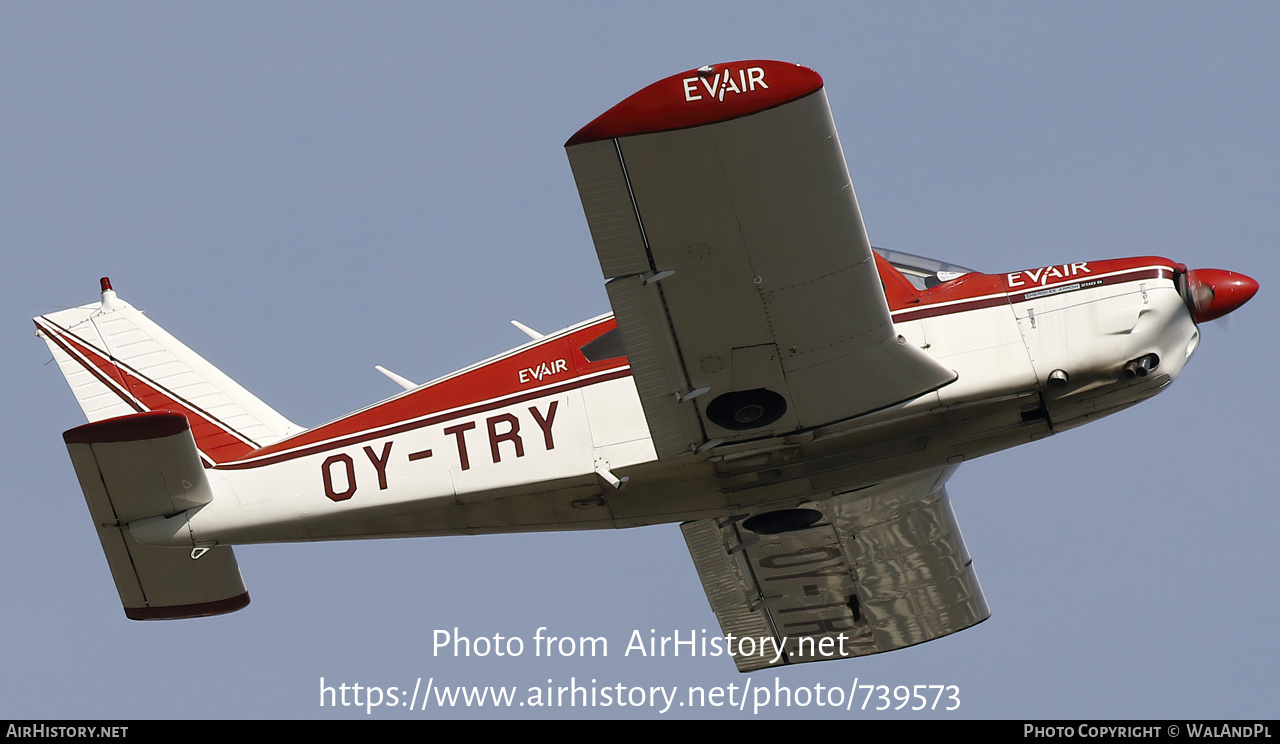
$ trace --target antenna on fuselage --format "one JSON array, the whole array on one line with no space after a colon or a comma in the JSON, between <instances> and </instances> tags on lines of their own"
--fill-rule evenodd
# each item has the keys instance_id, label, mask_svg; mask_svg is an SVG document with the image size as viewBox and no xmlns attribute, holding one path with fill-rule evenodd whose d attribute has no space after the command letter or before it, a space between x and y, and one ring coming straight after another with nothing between
<instances>
[{"instance_id":1,"label":"antenna on fuselage","mask_svg":"<svg viewBox=\"0 0 1280 744\"><path fill-rule=\"evenodd\" d=\"M526 325L514 319L510 321L512 325L527 335L533 340L537 341L543 339L545 336Z\"/></svg>"},{"instance_id":2,"label":"antenna on fuselage","mask_svg":"<svg viewBox=\"0 0 1280 744\"><path fill-rule=\"evenodd\" d=\"M418 384L379 365L375 365L375 368L394 382L406 390L411 390L418 387Z\"/></svg>"}]
</instances>

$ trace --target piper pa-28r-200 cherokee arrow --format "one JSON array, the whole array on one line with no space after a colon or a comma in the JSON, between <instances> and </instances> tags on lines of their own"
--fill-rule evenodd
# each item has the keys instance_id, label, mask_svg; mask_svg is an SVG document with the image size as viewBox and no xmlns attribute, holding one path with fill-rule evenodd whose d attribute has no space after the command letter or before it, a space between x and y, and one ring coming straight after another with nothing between
<instances>
[{"instance_id":1,"label":"piper pa-28r-200 cherokee arrow","mask_svg":"<svg viewBox=\"0 0 1280 744\"><path fill-rule=\"evenodd\" d=\"M248 543L606 528L678 522L723 633L774 641L734 659L740 670L889 651L937 638L980 623L990 615L944 487L960 462L1078 426L1150 398L1174 380L1197 346L1199 325L1245 304L1259 285L1240 273L1186 266L1160 257L1077 261L992 275L870 246L819 74L801 66L771 61L747 61L693 69L655 83L618 104L569 138L566 148L614 312L545 336L522 326L532 341L423 386L383 370L406 389L400 395L310 430L291 423L119 298L104 278L99 302L34 319L90 422L63 434L128 618L186 618L238 610L249 601L231 546Z\"/></svg>"}]
</instances>

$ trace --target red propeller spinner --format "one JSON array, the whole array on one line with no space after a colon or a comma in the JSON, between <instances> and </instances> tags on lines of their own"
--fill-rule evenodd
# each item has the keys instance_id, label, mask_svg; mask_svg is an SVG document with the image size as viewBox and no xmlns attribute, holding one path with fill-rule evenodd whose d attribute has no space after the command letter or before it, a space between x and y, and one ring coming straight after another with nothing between
<instances>
[{"instance_id":1,"label":"red propeller spinner","mask_svg":"<svg viewBox=\"0 0 1280 744\"><path fill-rule=\"evenodd\" d=\"M1219 269L1197 269L1186 272L1186 300L1196 323L1203 323L1225 316L1247 302L1255 295L1259 288L1258 282L1245 274Z\"/></svg>"}]
</instances>

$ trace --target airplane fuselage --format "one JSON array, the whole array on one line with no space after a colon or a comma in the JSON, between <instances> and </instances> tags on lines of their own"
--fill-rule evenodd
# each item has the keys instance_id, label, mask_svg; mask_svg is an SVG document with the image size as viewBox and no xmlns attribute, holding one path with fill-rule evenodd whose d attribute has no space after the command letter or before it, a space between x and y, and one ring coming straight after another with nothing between
<instances>
[{"instance_id":1,"label":"airplane fuselage","mask_svg":"<svg viewBox=\"0 0 1280 744\"><path fill-rule=\"evenodd\" d=\"M761 435L712 447L682 466L658 461L626 358L617 344L587 345L615 329L612 315L600 316L215 468L209 472L217 497L207 505L172 518L153 517L130 525L135 538L148 544L177 546L624 527L728 516L767 504L782 509L877 485L893 477L942 472L964 460L1022 444L1125 408L1160 391L1175 378L1195 348L1199 333L1176 282L1185 268L1160 257L1070 263L1003 274L969 273L926 290L913 289L895 270L880 269L899 342L915 345L958 374L954 382L899 405L804 431Z\"/></svg>"}]
</instances>

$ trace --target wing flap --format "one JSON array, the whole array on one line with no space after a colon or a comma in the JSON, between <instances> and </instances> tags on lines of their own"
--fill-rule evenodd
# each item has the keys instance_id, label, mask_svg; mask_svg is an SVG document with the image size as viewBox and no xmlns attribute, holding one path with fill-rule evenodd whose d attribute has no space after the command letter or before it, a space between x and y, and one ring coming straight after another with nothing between
<instances>
[{"instance_id":1,"label":"wing flap","mask_svg":"<svg viewBox=\"0 0 1280 744\"><path fill-rule=\"evenodd\" d=\"M604 140L570 148L567 152L587 218L588 225L605 277L609 278L644 273L650 266L634 205L614 140Z\"/></svg>"},{"instance_id":2,"label":"wing flap","mask_svg":"<svg viewBox=\"0 0 1280 744\"><path fill-rule=\"evenodd\" d=\"M618 329L628 353L632 374L644 411L656 453L664 458L686 453L706 440L695 406L682 397L692 391L684 371L685 366L666 314L657 284L647 284L641 275L613 279L605 285L618 323Z\"/></svg>"},{"instance_id":3,"label":"wing flap","mask_svg":"<svg viewBox=\"0 0 1280 744\"><path fill-rule=\"evenodd\" d=\"M714 520L699 520L682 525L683 532L705 591L726 637L749 638L774 637L774 631L766 613L759 611L760 602L750 591L751 581L744 571L745 565L725 549L721 533ZM755 654L735 655L735 661L740 671L749 671L770 666L771 655L756 648Z\"/></svg>"}]
</instances>

